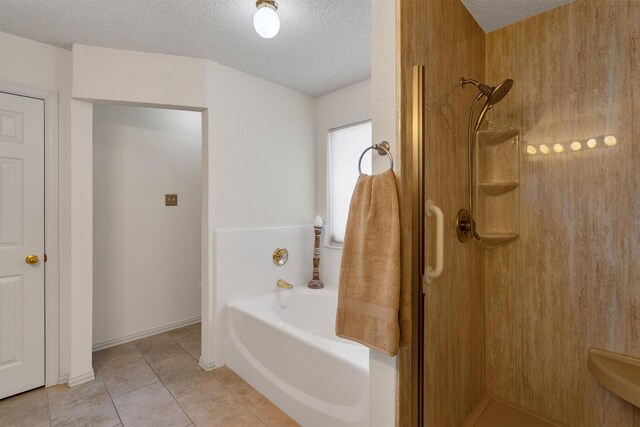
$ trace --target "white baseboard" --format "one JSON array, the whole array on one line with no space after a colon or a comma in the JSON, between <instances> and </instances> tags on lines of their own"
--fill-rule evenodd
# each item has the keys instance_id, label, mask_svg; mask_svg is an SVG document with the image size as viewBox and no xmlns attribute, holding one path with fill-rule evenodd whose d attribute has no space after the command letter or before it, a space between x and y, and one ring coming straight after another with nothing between
<instances>
[{"instance_id":1,"label":"white baseboard","mask_svg":"<svg viewBox=\"0 0 640 427\"><path fill-rule=\"evenodd\" d=\"M69 380L69 374L63 374L65 375L61 375L58 377L58 381L57 385L63 384L67 384Z\"/></svg>"},{"instance_id":2,"label":"white baseboard","mask_svg":"<svg viewBox=\"0 0 640 427\"><path fill-rule=\"evenodd\" d=\"M96 378L93 369L90 369L92 370L88 372L71 378L70 377L67 383L69 387L73 387L90 381Z\"/></svg>"},{"instance_id":3,"label":"white baseboard","mask_svg":"<svg viewBox=\"0 0 640 427\"><path fill-rule=\"evenodd\" d=\"M216 368L217 367L215 361L213 361L209 362L203 359L202 356L200 356L199 361L199 366L206 371L210 371Z\"/></svg>"},{"instance_id":4,"label":"white baseboard","mask_svg":"<svg viewBox=\"0 0 640 427\"><path fill-rule=\"evenodd\" d=\"M182 327L197 323L201 321L201 316L191 318L159 327L125 336L96 343L92 346L92 351L97 351L118 345L133 341L150 336L165 332Z\"/></svg>"}]
</instances>

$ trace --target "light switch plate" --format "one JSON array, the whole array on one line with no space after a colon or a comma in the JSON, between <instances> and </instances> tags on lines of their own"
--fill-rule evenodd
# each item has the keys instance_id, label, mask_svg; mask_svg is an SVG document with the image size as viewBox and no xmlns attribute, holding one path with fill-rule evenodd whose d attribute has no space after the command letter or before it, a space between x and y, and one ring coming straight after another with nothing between
<instances>
[{"instance_id":1,"label":"light switch plate","mask_svg":"<svg viewBox=\"0 0 640 427\"><path fill-rule=\"evenodd\" d=\"M165 194L165 206L177 206L178 204L178 195L176 194Z\"/></svg>"}]
</instances>

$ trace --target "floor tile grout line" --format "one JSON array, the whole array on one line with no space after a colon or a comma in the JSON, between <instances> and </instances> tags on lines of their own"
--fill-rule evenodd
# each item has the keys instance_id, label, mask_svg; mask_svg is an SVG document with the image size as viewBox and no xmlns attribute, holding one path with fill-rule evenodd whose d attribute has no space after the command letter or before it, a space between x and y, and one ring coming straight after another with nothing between
<instances>
[{"instance_id":1,"label":"floor tile grout line","mask_svg":"<svg viewBox=\"0 0 640 427\"><path fill-rule=\"evenodd\" d=\"M159 376L149 361L136 345L133 346L135 351L156 376L157 380L152 383L116 397L113 396L107 385L104 377L100 376L93 381L101 383L105 391L99 394L107 394L118 419L118 422L113 426L121 425L125 426L115 401L119 398L154 384L158 383L162 384L163 388L167 391L189 420L189 425L195 424L187 412L177 400L176 398ZM51 427L53 426L52 409L49 392L45 387L44 394L44 399L47 406L46 412L47 414L47 424ZM176 344L197 363L198 359L191 354L182 344L179 340L170 335L167 336ZM198 334L197 332L194 332L181 337L181 341ZM154 362L159 362L181 355L181 353L178 353Z\"/></svg>"},{"instance_id":2,"label":"floor tile grout line","mask_svg":"<svg viewBox=\"0 0 640 427\"><path fill-rule=\"evenodd\" d=\"M170 334L170 332L175 331L182 328L177 328L172 330L163 332L166 334L175 341L179 344L179 343L175 337ZM187 335L180 337L180 339L182 339L196 335L197 332L194 332ZM197 322L199 323L194 323L190 325L185 326L184 328L186 328L197 324L202 322Z\"/></svg>"},{"instance_id":3,"label":"floor tile grout line","mask_svg":"<svg viewBox=\"0 0 640 427\"><path fill-rule=\"evenodd\" d=\"M119 398L154 384L160 381L159 377L151 367L147 361L136 347L136 351L140 356L142 360L135 361L121 367L117 368L112 368L117 370L124 369L141 361L144 361L154 374L158 381L154 381L151 383L117 396L114 396L107 385L103 377L101 377L106 389L115 405L115 400L119 399Z\"/></svg>"},{"instance_id":4,"label":"floor tile grout line","mask_svg":"<svg viewBox=\"0 0 640 427\"><path fill-rule=\"evenodd\" d=\"M126 396L130 394L148 387L155 384L159 382L161 382L159 378L158 380L153 382L149 384L147 384L139 388L135 389L123 394L116 396L114 396L110 394L111 397L114 402L122 397Z\"/></svg>"},{"instance_id":5,"label":"floor tile grout line","mask_svg":"<svg viewBox=\"0 0 640 427\"><path fill-rule=\"evenodd\" d=\"M101 376L99 379L103 384L105 388L107 394L110 400L118 418L120 424L124 427L124 423L119 413L114 401L113 397L112 397L108 387L107 388L106 384ZM117 426L119 424L114 424L114 426L113 427Z\"/></svg>"},{"instance_id":6,"label":"floor tile grout line","mask_svg":"<svg viewBox=\"0 0 640 427\"><path fill-rule=\"evenodd\" d=\"M190 353L177 339L170 335L169 335L172 340L177 344L190 356L194 359L195 359L198 364L199 362L199 360ZM194 335L196 335L196 333L195 332L180 338L181 339L185 339Z\"/></svg>"},{"instance_id":7,"label":"floor tile grout line","mask_svg":"<svg viewBox=\"0 0 640 427\"><path fill-rule=\"evenodd\" d=\"M191 418L185 408L182 407L175 396L173 394L170 389L162 380L158 374L149 363L145 358L145 360L147 363L154 372L159 379L159 380L167 390L174 400L195 426L195 422ZM225 390L233 395L237 403L246 408L259 419L261 423L268 427L270 426L265 422L256 414L248 407L242 403L241 398L234 393L225 385L221 383L214 378ZM170 337L173 341L182 347L189 356L197 362L199 361L186 350L178 340L171 336ZM175 355L162 360L164 360L177 356L179 355ZM181 338L185 338L196 334L192 334ZM205 373L209 372L203 370Z\"/></svg>"},{"instance_id":8,"label":"floor tile grout line","mask_svg":"<svg viewBox=\"0 0 640 427\"><path fill-rule=\"evenodd\" d=\"M236 397L239 403L246 408L252 413L267 427L271 427L271 424L264 420L258 413L253 410L251 406L247 406L244 402L243 398L234 393L226 384L222 384L225 389ZM274 403L269 399L248 383L240 377L249 387L259 395L265 399L271 404L273 405L281 411L288 417L291 418L290 416ZM230 370L235 373L236 372L227 367Z\"/></svg>"},{"instance_id":9,"label":"floor tile grout line","mask_svg":"<svg viewBox=\"0 0 640 427\"><path fill-rule=\"evenodd\" d=\"M156 384L160 383L165 390L169 393L171 397L176 403L187 417L190 422L187 426L194 423L191 419L188 414L175 398L167 386L162 381L158 375L149 364L145 359L145 362L154 373L158 379L158 380L141 388L128 392L114 399L118 399L125 396ZM112 397L112 401L120 419L123 426L124 427L124 423L120 417L117 407L113 401Z\"/></svg>"},{"instance_id":10,"label":"floor tile grout line","mask_svg":"<svg viewBox=\"0 0 640 427\"><path fill-rule=\"evenodd\" d=\"M101 395L107 393L114 408L119 422L124 426L124 423L115 401L122 397L150 386L160 383L162 388L168 392L172 400L176 403L188 420L190 425L195 425L194 421L169 388L160 377L152 365L150 361L145 358L135 345L133 351L155 375L156 379L153 383L149 384L116 397L111 392L106 383L106 378L103 374L94 379L96 383L100 384L104 387L104 391L97 394ZM239 391L235 386L238 382L232 382L226 385L221 382L219 378L205 371L204 374L212 380L219 384L225 391L234 397L234 401L254 416L256 417L256 424L265 427L269 427L278 425L269 421L268 417L256 410L255 412L249 401L245 401L241 396L235 393ZM45 390L44 397L46 401L48 414L48 425L53 427L49 390ZM268 402L273 403L249 384L245 382L250 389L255 393L265 398ZM156 362L161 362L174 357L182 356L183 353L179 353ZM186 352L196 363L198 362L190 353ZM236 375L238 375L229 368L227 368ZM173 341L177 342L178 341L172 338ZM194 362L186 362L190 364Z\"/></svg>"},{"instance_id":11,"label":"floor tile grout line","mask_svg":"<svg viewBox=\"0 0 640 427\"><path fill-rule=\"evenodd\" d=\"M148 361L147 362L145 358L145 361L156 376L165 389L169 393L172 398L181 409L190 422L191 423L186 425L188 426L191 424L195 425L195 423L191 418L185 408L182 407L182 406L177 399L173 394L170 389L162 380L160 376L157 371L155 371ZM168 359L163 359L166 360Z\"/></svg>"},{"instance_id":12,"label":"floor tile grout line","mask_svg":"<svg viewBox=\"0 0 640 427\"><path fill-rule=\"evenodd\" d=\"M173 341L177 345L181 348L183 352L187 354L193 358L187 350L173 337L168 333L171 331L165 331L165 332L141 339L133 342L141 341L148 338L157 337L161 335L165 335ZM155 363L163 361L176 356L180 355L180 353L177 353L164 358L152 362ZM139 350L136 343L136 349L141 355L144 360L149 364L150 363L146 356ZM195 335L191 334L187 336Z\"/></svg>"},{"instance_id":13,"label":"floor tile grout line","mask_svg":"<svg viewBox=\"0 0 640 427\"><path fill-rule=\"evenodd\" d=\"M239 404L247 409L263 424L267 427L270 427L257 413L253 411L251 407L246 405L243 400L242 397L239 396L230 389L227 385L223 384L218 381L225 389L227 391L233 395L236 399L238 404ZM261 393L259 392L249 384L247 383L255 392L260 394L261 396Z\"/></svg>"},{"instance_id":14,"label":"floor tile grout line","mask_svg":"<svg viewBox=\"0 0 640 427\"><path fill-rule=\"evenodd\" d=\"M49 422L49 426L52 427L52 426L51 407L49 399L49 393L45 386L46 401L47 403L47 408L49 416L48 417Z\"/></svg>"},{"instance_id":15,"label":"floor tile grout line","mask_svg":"<svg viewBox=\"0 0 640 427\"><path fill-rule=\"evenodd\" d=\"M157 380L152 383L116 397L113 396L106 384L105 378L101 376L99 379L103 384L107 392L121 424L124 426L124 422L116 405L115 400L134 392L158 383L167 391L173 400L183 412L186 416L190 425L195 425L195 423L189 414L161 378L152 364L156 364L181 355L185 353L198 365L198 359L191 354L182 344L179 340L184 340L198 334L195 332L177 339L169 335L170 342L177 344L184 351L152 362L141 352L137 345L134 345L133 349L150 370L155 374ZM231 394L234 398L235 402L246 409L256 417L261 426L270 427L271 423L268 422L256 412L252 410L252 407L248 405L248 402L243 402L242 397L237 395L232 388L227 385L222 384L216 377L211 378L221 385L225 391ZM49 410L50 426L51 424L51 415L50 406L48 405ZM250 388L259 394L253 387ZM210 374L206 370L205 374ZM47 397L47 404L49 403Z\"/></svg>"},{"instance_id":16,"label":"floor tile grout line","mask_svg":"<svg viewBox=\"0 0 640 427\"><path fill-rule=\"evenodd\" d=\"M178 341L174 339L175 342L190 356L195 359L195 357L193 357L189 351Z\"/></svg>"},{"instance_id":17,"label":"floor tile grout line","mask_svg":"<svg viewBox=\"0 0 640 427\"><path fill-rule=\"evenodd\" d=\"M124 421L123 421L121 416L115 403L115 399L112 395L104 380L105 379L101 376L99 379L103 382L104 385L108 395L110 399L117 416L120 422L119 424L123 426L124 427L125 427ZM142 357L142 360L146 360L144 358L138 349L134 344L134 348L137 353ZM115 424L113 427L117 426L118 424Z\"/></svg>"},{"instance_id":18,"label":"floor tile grout line","mask_svg":"<svg viewBox=\"0 0 640 427\"><path fill-rule=\"evenodd\" d=\"M116 410L116 413L120 421L120 424L124 427L126 427L123 420L122 419L121 415L120 417L120 412L119 412L117 407L112 396L109 394L110 397L115 410Z\"/></svg>"}]
</instances>

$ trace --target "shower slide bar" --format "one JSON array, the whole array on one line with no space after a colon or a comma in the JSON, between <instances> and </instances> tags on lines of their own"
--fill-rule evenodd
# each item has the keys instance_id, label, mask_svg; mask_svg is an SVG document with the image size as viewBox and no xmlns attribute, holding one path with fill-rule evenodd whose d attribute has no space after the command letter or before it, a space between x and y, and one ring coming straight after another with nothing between
<instances>
[{"instance_id":1,"label":"shower slide bar","mask_svg":"<svg viewBox=\"0 0 640 427\"><path fill-rule=\"evenodd\" d=\"M468 187L469 189L468 200L469 209L460 209L458 213L457 224L457 237L460 242L464 242L470 237L479 240L483 240L476 230L476 218L474 190L475 188L475 149L477 137L479 131L488 111L504 98L508 94L514 83L512 79L506 79L494 87L489 86L472 79L466 79L462 77L458 85L463 87L469 84L475 85L479 92L471 106L468 121ZM474 127L472 129L473 118L476 104L482 97L486 97L487 99L478 116Z\"/></svg>"},{"instance_id":2,"label":"shower slide bar","mask_svg":"<svg viewBox=\"0 0 640 427\"><path fill-rule=\"evenodd\" d=\"M432 280L440 276L443 272L444 260L444 219L442 210L434 204L432 200L430 199L425 202L425 213L428 218L435 214L436 220L436 264L435 268L429 265L427 267L424 276L425 283L431 283Z\"/></svg>"}]
</instances>

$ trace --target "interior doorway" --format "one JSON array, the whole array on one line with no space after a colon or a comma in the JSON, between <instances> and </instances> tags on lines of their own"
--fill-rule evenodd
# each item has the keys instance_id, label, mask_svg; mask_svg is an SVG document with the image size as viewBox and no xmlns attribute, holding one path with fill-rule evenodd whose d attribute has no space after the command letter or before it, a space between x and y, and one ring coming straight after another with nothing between
<instances>
[{"instance_id":1,"label":"interior doorway","mask_svg":"<svg viewBox=\"0 0 640 427\"><path fill-rule=\"evenodd\" d=\"M199 322L201 314L202 182L202 116L201 112L101 104L95 104L93 112L93 351L102 349Z\"/></svg>"}]
</instances>

